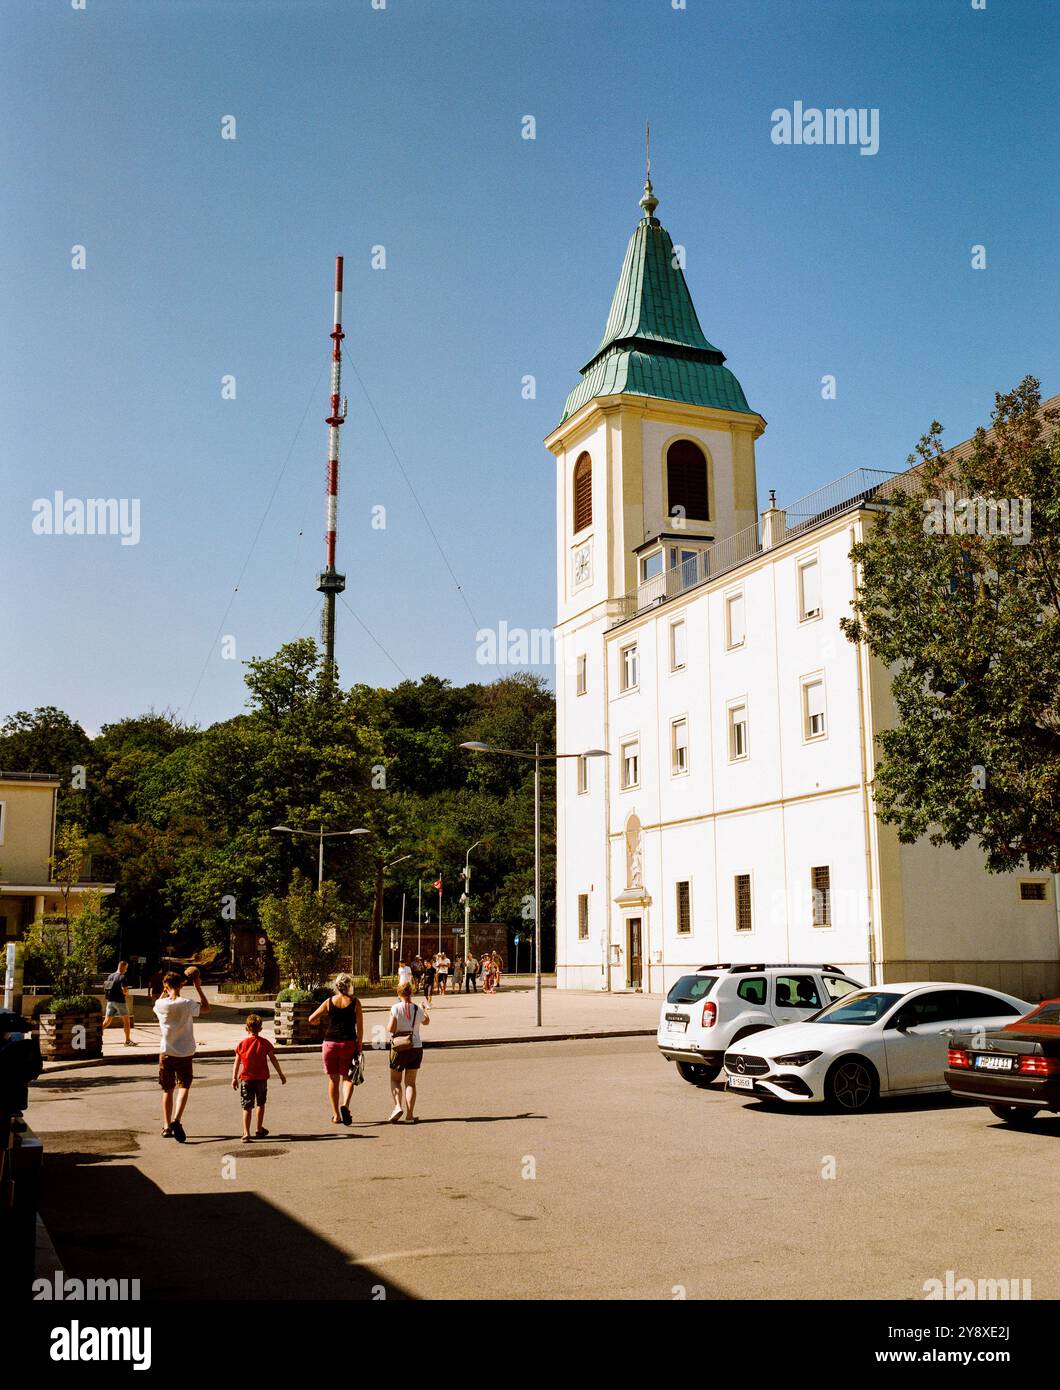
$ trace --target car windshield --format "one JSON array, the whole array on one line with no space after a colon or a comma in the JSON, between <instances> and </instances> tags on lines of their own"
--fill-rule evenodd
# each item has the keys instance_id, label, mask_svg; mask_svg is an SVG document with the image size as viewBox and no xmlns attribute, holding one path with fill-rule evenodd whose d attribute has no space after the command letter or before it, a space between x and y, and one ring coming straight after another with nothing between
<instances>
[{"instance_id":1,"label":"car windshield","mask_svg":"<svg viewBox=\"0 0 1060 1390\"><path fill-rule=\"evenodd\" d=\"M707 996L719 977L713 976L687 975L679 979L671 988L667 996L667 1002L672 1004L683 1003L695 1003Z\"/></svg>"},{"instance_id":2,"label":"car windshield","mask_svg":"<svg viewBox=\"0 0 1060 1390\"><path fill-rule=\"evenodd\" d=\"M899 994L880 991L869 991L865 990L847 995L831 1004L813 1016L808 1022L860 1025L869 1025L879 1021L900 998Z\"/></svg>"}]
</instances>

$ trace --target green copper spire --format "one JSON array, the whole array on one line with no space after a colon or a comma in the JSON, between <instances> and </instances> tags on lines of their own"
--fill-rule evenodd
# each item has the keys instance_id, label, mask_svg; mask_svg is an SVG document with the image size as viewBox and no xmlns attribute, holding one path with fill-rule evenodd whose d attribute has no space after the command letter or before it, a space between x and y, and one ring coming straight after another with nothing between
<instances>
[{"instance_id":1,"label":"green copper spire","mask_svg":"<svg viewBox=\"0 0 1060 1390\"><path fill-rule=\"evenodd\" d=\"M644 192L639 205L644 213L630 237L602 339L592 358L581 370L582 379L567 398L562 418L567 418L596 396L628 393L753 414L737 379L724 365L725 355L705 338L669 234L654 215L658 203L650 179L650 156Z\"/></svg>"}]
</instances>

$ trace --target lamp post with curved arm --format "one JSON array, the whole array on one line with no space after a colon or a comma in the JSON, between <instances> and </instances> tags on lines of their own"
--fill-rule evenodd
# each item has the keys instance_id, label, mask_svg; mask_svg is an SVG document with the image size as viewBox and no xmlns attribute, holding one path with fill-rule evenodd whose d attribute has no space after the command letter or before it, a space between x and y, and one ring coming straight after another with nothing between
<instances>
[{"instance_id":1,"label":"lamp post with curved arm","mask_svg":"<svg viewBox=\"0 0 1060 1390\"><path fill-rule=\"evenodd\" d=\"M535 860L534 881L535 885L534 898L535 927L534 932L536 1015L536 1026L542 1027L541 917L541 860L540 837L540 770L542 762L552 762L567 758L592 757L606 757L610 754L604 749L591 749L576 753L542 752L536 742L534 752L497 748L482 742L470 741L459 745L465 750L480 753L488 753L534 761L534 844Z\"/></svg>"}]
</instances>

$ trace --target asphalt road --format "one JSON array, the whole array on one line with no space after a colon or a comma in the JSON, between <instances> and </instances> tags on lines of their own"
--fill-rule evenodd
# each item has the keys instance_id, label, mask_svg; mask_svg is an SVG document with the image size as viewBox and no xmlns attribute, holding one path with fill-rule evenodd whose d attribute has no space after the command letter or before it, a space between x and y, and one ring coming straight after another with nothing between
<instances>
[{"instance_id":1,"label":"asphalt road","mask_svg":"<svg viewBox=\"0 0 1060 1390\"><path fill-rule=\"evenodd\" d=\"M29 1120L46 1143L43 1216L68 1276L140 1278L142 1298L695 1298L923 1298L926 1279L1030 1279L1034 1299L1060 1298L1060 1209L1056 1179L1060 1119L1040 1120L1032 1131L1008 1131L983 1108L934 1097L892 1104L861 1117L772 1108L684 1084L647 1038L439 1050L425 1057L417 1126L391 1125L385 1058L370 1055L367 1083L356 1092L352 1128L331 1126L319 1057L288 1057L288 1086L271 1081L267 1140L238 1144L239 1110L226 1061L200 1061L185 1122L188 1144L161 1139L159 1091L152 1074L122 1066L47 1077L32 1092Z\"/></svg>"}]
</instances>

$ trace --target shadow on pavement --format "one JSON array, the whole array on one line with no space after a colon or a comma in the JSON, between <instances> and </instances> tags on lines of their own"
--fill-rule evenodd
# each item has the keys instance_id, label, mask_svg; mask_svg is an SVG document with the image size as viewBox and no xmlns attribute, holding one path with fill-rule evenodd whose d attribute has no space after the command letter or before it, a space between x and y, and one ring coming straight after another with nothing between
<instances>
[{"instance_id":1,"label":"shadow on pavement","mask_svg":"<svg viewBox=\"0 0 1060 1390\"><path fill-rule=\"evenodd\" d=\"M99 1152L45 1152L39 1210L68 1277L140 1279L140 1297L146 1301L191 1299L406 1300L415 1296L387 1277L348 1259L346 1253L255 1193L229 1190L219 1176L217 1192L168 1195L130 1163Z\"/></svg>"},{"instance_id":2,"label":"shadow on pavement","mask_svg":"<svg viewBox=\"0 0 1060 1390\"><path fill-rule=\"evenodd\" d=\"M417 1117L416 1125L459 1124L480 1124L504 1122L514 1120L539 1120L548 1119L547 1115L530 1112L524 1112L514 1115L468 1116L431 1117L427 1118ZM387 1119L367 1123L367 1127L388 1127L392 1122ZM402 1121L393 1123L396 1128L409 1127ZM364 1121L359 1127L356 1121L353 1128L366 1127Z\"/></svg>"}]
</instances>

